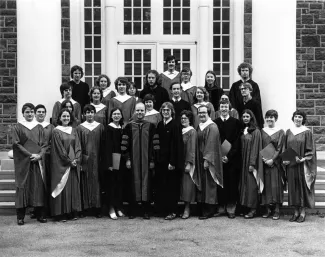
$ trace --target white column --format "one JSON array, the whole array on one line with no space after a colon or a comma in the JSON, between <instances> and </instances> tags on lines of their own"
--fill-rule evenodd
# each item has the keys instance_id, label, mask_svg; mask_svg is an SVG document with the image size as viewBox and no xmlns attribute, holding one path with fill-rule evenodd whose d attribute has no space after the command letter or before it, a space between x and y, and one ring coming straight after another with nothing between
<instances>
[{"instance_id":1,"label":"white column","mask_svg":"<svg viewBox=\"0 0 325 257\"><path fill-rule=\"evenodd\" d=\"M18 119L22 119L21 108L24 103L29 102L35 105L40 104L44 104L47 109L47 120L51 115L53 106L56 100L60 98L60 93L59 88L61 81L61 0L55 0L47 1L41 0L17 0L17 54L18 100L17 110L18 114Z\"/></svg>"},{"instance_id":2,"label":"white column","mask_svg":"<svg viewBox=\"0 0 325 257\"><path fill-rule=\"evenodd\" d=\"M82 8L83 10L83 1L79 0L70 0L70 46L71 44L70 51L70 59L71 67L75 65L78 65L84 68L84 61L82 58L83 55L82 52L84 48L84 40L83 36L84 34L83 29L84 31L83 13Z\"/></svg>"},{"instance_id":3,"label":"white column","mask_svg":"<svg viewBox=\"0 0 325 257\"><path fill-rule=\"evenodd\" d=\"M209 5L208 0L200 0L198 8L199 11L198 16L198 42L197 51L198 61L197 66L198 64L197 72L198 70L197 79L198 85L201 85L203 83L205 74L207 70L212 69L211 65L209 65L209 53L211 53L209 46L209 42L212 42L213 38L212 33L212 29L210 32L208 28L210 28L209 23Z\"/></svg>"},{"instance_id":4,"label":"white column","mask_svg":"<svg viewBox=\"0 0 325 257\"><path fill-rule=\"evenodd\" d=\"M292 114L295 110L296 106L296 0L275 0L271 1L267 0L253 0L252 5L252 10L253 14L252 19L252 61L254 70L253 75L253 80L257 82L260 88L264 115L267 110L274 109L278 111L279 115L278 125L285 129L292 124L291 120Z\"/></svg>"},{"instance_id":5,"label":"white column","mask_svg":"<svg viewBox=\"0 0 325 257\"><path fill-rule=\"evenodd\" d=\"M105 3L105 38L106 46L105 44L106 52L106 56L105 60L106 64L105 66L106 70L105 74L107 74L113 82L118 75L119 77L119 74L117 74L117 64L118 66L117 57L117 52L118 52L117 48L116 29L115 31L116 25L116 19L115 15L116 11L116 7L114 1L115 0L106 0Z\"/></svg>"}]
</instances>

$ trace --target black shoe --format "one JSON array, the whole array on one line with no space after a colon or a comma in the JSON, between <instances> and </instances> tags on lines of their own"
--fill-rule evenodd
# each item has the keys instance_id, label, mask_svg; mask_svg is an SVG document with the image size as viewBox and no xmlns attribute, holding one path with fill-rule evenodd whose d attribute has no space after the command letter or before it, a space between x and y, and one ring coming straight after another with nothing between
<instances>
[{"instance_id":1,"label":"black shoe","mask_svg":"<svg viewBox=\"0 0 325 257\"><path fill-rule=\"evenodd\" d=\"M36 219L36 216L34 212L31 212L30 215L31 220L32 219Z\"/></svg>"},{"instance_id":2,"label":"black shoe","mask_svg":"<svg viewBox=\"0 0 325 257\"><path fill-rule=\"evenodd\" d=\"M43 217L39 217L38 219L37 217L37 221L39 221L41 223L47 223L47 219Z\"/></svg>"},{"instance_id":3,"label":"black shoe","mask_svg":"<svg viewBox=\"0 0 325 257\"><path fill-rule=\"evenodd\" d=\"M24 225L24 220L22 219L17 219L17 223L19 226Z\"/></svg>"},{"instance_id":4,"label":"black shoe","mask_svg":"<svg viewBox=\"0 0 325 257\"><path fill-rule=\"evenodd\" d=\"M218 212L214 214L213 217L219 217L227 215L226 214L226 212Z\"/></svg>"},{"instance_id":5,"label":"black shoe","mask_svg":"<svg viewBox=\"0 0 325 257\"><path fill-rule=\"evenodd\" d=\"M144 213L143 218L144 219L149 220L150 218L150 217L148 213Z\"/></svg>"},{"instance_id":6,"label":"black shoe","mask_svg":"<svg viewBox=\"0 0 325 257\"><path fill-rule=\"evenodd\" d=\"M269 208L265 214L264 213L262 217L265 218L269 218L271 215L271 211Z\"/></svg>"},{"instance_id":7,"label":"black shoe","mask_svg":"<svg viewBox=\"0 0 325 257\"><path fill-rule=\"evenodd\" d=\"M96 218L102 218L102 214L98 213L100 214L96 214Z\"/></svg>"},{"instance_id":8,"label":"black shoe","mask_svg":"<svg viewBox=\"0 0 325 257\"><path fill-rule=\"evenodd\" d=\"M234 213L228 213L228 218L230 219L234 219L236 217Z\"/></svg>"},{"instance_id":9,"label":"black shoe","mask_svg":"<svg viewBox=\"0 0 325 257\"><path fill-rule=\"evenodd\" d=\"M298 223L303 223L305 220L306 215L302 216L304 215L300 215L298 219L297 220Z\"/></svg>"},{"instance_id":10,"label":"black shoe","mask_svg":"<svg viewBox=\"0 0 325 257\"><path fill-rule=\"evenodd\" d=\"M135 219L135 216L133 214L129 214L128 217L128 219Z\"/></svg>"},{"instance_id":11,"label":"black shoe","mask_svg":"<svg viewBox=\"0 0 325 257\"><path fill-rule=\"evenodd\" d=\"M212 215L214 214L210 214L208 215L203 215L199 217L199 220L203 220L208 219L214 216Z\"/></svg>"},{"instance_id":12,"label":"black shoe","mask_svg":"<svg viewBox=\"0 0 325 257\"><path fill-rule=\"evenodd\" d=\"M289 220L289 222L293 222L298 220L299 216L300 215L297 215L293 214L293 215Z\"/></svg>"}]
</instances>

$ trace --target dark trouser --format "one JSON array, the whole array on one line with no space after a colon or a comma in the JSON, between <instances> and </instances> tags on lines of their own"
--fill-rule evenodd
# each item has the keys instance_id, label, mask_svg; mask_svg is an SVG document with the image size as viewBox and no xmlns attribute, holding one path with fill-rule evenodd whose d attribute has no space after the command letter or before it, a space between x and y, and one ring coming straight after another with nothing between
<instances>
[{"instance_id":1,"label":"dark trouser","mask_svg":"<svg viewBox=\"0 0 325 257\"><path fill-rule=\"evenodd\" d=\"M123 202L123 175L120 170L114 170L112 171L107 171L108 173L107 177L108 181L106 190L105 190L108 196L107 198L108 204L109 205L113 206L114 208L121 209Z\"/></svg>"},{"instance_id":2,"label":"dark trouser","mask_svg":"<svg viewBox=\"0 0 325 257\"><path fill-rule=\"evenodd\" d=\"M34 213L37 218L42 217L46 217L46 208L42 206L43 207L34 207ZM26 208L18 208L16 209L17 219L23 219L25 218Z\"/></svg>"},{"instance_id":3,"label":"dark trouser","mask_svg":"<svg viewBox=\"0 0 325 257\"><path fill-rule=\"evenodd\" d=\"M202 203L201 208L202 212L202 216L211 216L215 213L216 209L216 205L212 204L210 204Z\"/></svg>"},{"instance_id":4,"label":"dark trouser","mask_svg":"<svg viewBox=\"0 0 325 257\"><path fill-rule=\"evenodd\" d=\"M145 213L149 213L150 211L150 202L145 201L141 201L142 212L143 214ZM137 204L138 202L133 201L129 203L129 214L132 214L130 215L135 216L135 212L137 208Z\"/></svg>"}]
</instances>

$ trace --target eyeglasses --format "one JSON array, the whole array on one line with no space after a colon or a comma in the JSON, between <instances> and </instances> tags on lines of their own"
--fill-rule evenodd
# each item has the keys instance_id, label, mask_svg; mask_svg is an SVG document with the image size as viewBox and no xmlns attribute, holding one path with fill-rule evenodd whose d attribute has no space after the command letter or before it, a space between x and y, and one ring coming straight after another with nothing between
<instances>
[{"instance_id":1,"label":"eyeglasses","mask_svg":"<svg viewBox=\"0 0 325 257\"><path fill-rule=\"evenodd\" d=\"M181 120L188 120L188 118L186 117L181 117Z\"/></svg>"},{"instance_id":2,"label":"eyeglasses","mask_svg":"<svg viewBox=\"0 0 325 257\"><path fill-rule=\"evenodd\" d=\"M243 91L247 89L248 88L243 87L239 89L242 91Z\"/></svg>"}]
</instances>

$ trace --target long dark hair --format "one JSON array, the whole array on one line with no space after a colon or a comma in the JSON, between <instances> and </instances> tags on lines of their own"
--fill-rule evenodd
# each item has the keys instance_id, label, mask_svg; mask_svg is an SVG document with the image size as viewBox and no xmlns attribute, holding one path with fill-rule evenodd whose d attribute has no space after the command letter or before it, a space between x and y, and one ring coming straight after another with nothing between
<instances>
[{"instance_id":1,"label":"long dark hair","mask_svg":"<svg viewBox=\"0 0 325 257\"><path fill-rule=\"evenodd\" d=\"M245 109L242 113L241 120L243 124L243 128L248 127L248 133L252 133L255 129L259 129L258 128L255 116L251 110L247 109ZM247 124L249 125L244 124L243 119L243 114L245 114L245 113L249 114L251 118L249 123Z\"/></svg>"},{"instance_id":2,"label":"long dark hair","mask_svg":"<svg viewBox=\"0 0 325 257\"><path fill-rule=\"evenodd\" d=\"M74 117L72 113L73 112L70 112L68 108L62 108L59 113L57 121L57 124L62 126L62 121L60 120L61 116L63 113L64 112L68 112L70 115L70 121L68 125L70 126L72 125L74 121Z\"/></svg>"}]
</instances>

